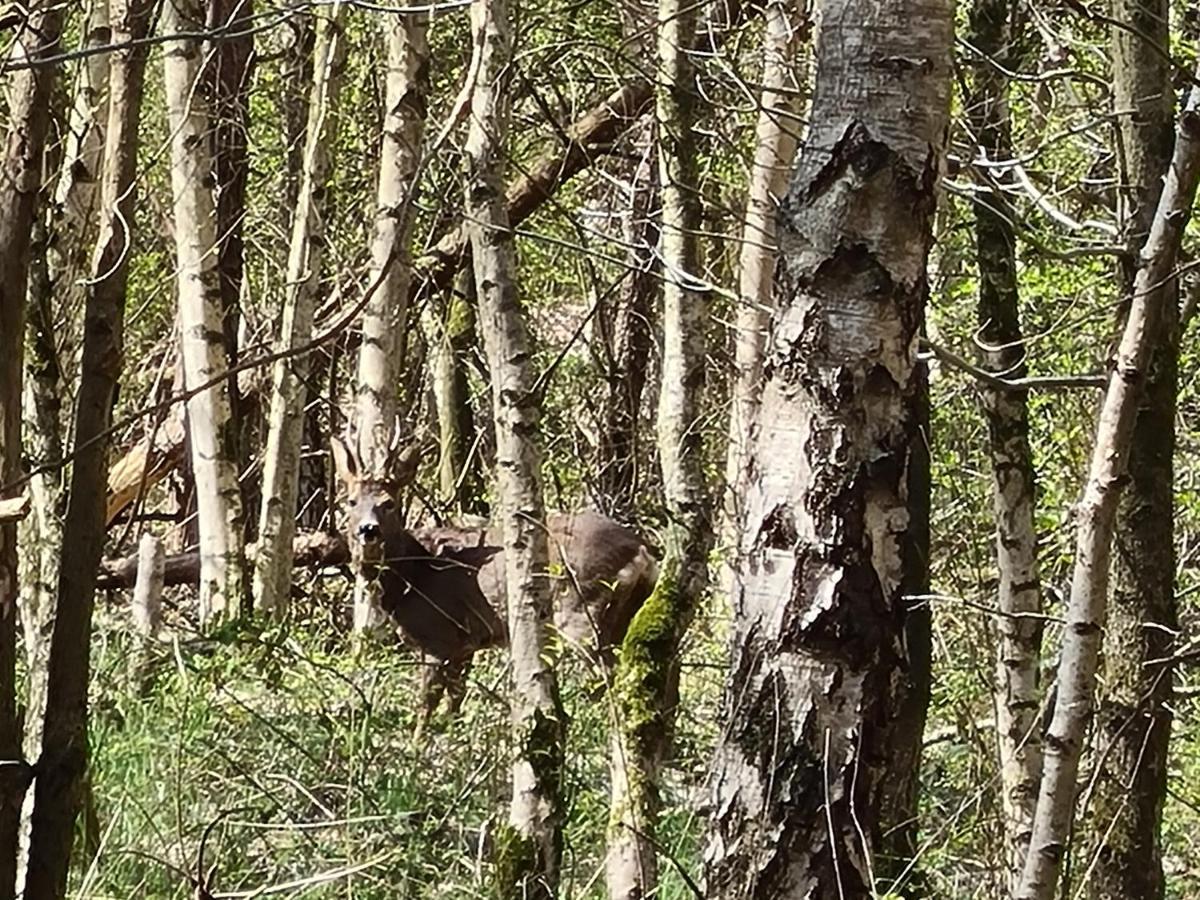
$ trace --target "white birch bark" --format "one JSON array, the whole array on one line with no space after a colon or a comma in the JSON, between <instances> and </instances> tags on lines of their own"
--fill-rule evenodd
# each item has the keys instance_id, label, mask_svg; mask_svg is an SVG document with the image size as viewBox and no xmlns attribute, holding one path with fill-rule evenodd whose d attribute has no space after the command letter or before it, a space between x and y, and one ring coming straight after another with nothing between
<instances>
[{"instance_id":1,"label":"white birch bark","mask_svg":"<svg viewBox=\"0 0 1200 900\"><path fill-rule=\"evenodd\" d=\"M387 51L386 94L374 235L371 245L371 284L378 286L363 311L362 334L358 362L355 421L359 449L366 478L385 479L396 416L398 371L404 348L411 270L410 245L417 172L420 160L429 86L429 49L426 37L428 12L388 16L383 20ZM354 625L357 632L378 625L381 620L378 579L356 579Z\"/></svg>"},{"instance_id":2,"label":"white birch bark","mask_svg":"<svg viewBox=\"0 0 1200 900\"><path fill-rule=\"evenodd\" d=\"M1029 851L1016 896L1020 900L1047 900L1054 897L1075 811L1076 780L1091 712L1106 613L1114 521L1130 452L1139 399L1146 381L1162 304L1172 298L1180 240L1190 215L1200 171L1200 88L1193 88L1177 123L1174 154L1147 240L1140 252L1132 300L1099 416L1088 481L1076 510L1077 530L1074 568L1063 639L1053 715L1045 743L1045 760Z\"/></svg>"},{"instance_id":3,"label":"white birch bark","mask_svg":"<svg viewBox=\"0 0 1200 900\"><path fill-rule=\"evenodd\" d=\"M762 88L739 259L739 296L734 337L735 367L731 395L729 438L726 459L726 481L723 540L736 552L746 480L745 461L760 394L767 329L774 304L774 276L776 257L776 220L800 134L801 78L797 57L802 10L797 10L795 0L771 0L766 7L763 46Z\"/></svg>"},{"instance_id":4,"label":"white birch bark","mask_svg":"<svg viewBox=\"0 0 1200 900\"><path fill-rule=\"evenodd\" d=\"M982 404L989 430L998 579L996 630L997 636L994 699L1009 891L1016 887L1028 847L1042 765L1040 706L1041 597L1035 519L1035 481L1026 393L981 386ZM979 290L978 307L980 362L984 369L1015 380L1026 375L1025 346L1020 323L1016 232L1013 213L1003 193L984 181L976 198L974 211ZM1004 0L977 0L970 11L970 41L981 57L973 59L966 105L980 155L993 164L1012 158L1008 73L1021 69L1020 48L1029 41L1021 39L1029 27L1023 9ZM1004 177L991 167L984 170L986 178Z\"/></svg>"},{"instance_id":5,"label":"white birch bark","mask_svg":"<svg viewBox=\"0 0 1200 900\"><path fill-rule=\"evenodd\" d=\"M227 372L230 363L224 339L223 310L218 263L218 240L211 138L211 114L206 82L202 78L202 45L198 39L183 39L168 45L164 53L164 84L171 135L171 166L181 362L185 391ZM200 625L241 615L244 595L243 512L231 408L230 383L227 378L186 401L187 423L196 496L200 575L198 599ZM165 0L162 26L168 33L201 31L205 20L202 0Z\"/></svg>"},{"instance_id":6,"label":"white birch bark","mask_svg":"<svg viewBox=\"0 0 1200 900\"><path fill-rule=\"evenodd\" d=\"M743 534L734 598L734 637L725 726L713 770L713 817L705 860L708 896L714 900L863 897L887 890L882 859L895 787L889 762L904 735L914 662L904 636L908 617L906 551L919 525L910 517L909 472L918 463L923 379L916 352L927 293L926 269L949 113L953 11L947 0L824 0L816 9L812 112L781 216L779 293L766 356L758 431L752 444Z\"/></svg>"},{"instance_id":7,"label":"white birch bark","mask_svg":"<svg viewBox=\"0 0 1200 900\"><path fill-rule=\"evenodd\" d=\"M503 164L508 123L508 72L511 61L511 30L507 0L475 0L470 9L476 56L467 143L466 230L473 256L481 332L491 371L497 450L497 502L504 538L513 687L512 712L515 741L509 830L497 838L499 854L514 863L505 875L512 882L499 886L504 895L551 899L556 893L562 849L560 795L564 724L555 674L546 653L552 614L550 587L546 574L548 555L541 480L540 399L532 392L536 381L529 338L516 286L516 261L505 201Z\"/></svg>"},{"instance_id":8,"label":"white birch bark","mask_svg":"<svg viewBox=\"0 0 1200 900\"><path fill-rule=\"evenodd\" d=\"M665 536L665 556L655 590L635 616L620 648L614 680L615 713L606 875L611 900L638 900L658 894L656 823L660 806L659 787L660 771L673 724L678 685L678 648L708 582L707 562L713 538L703 462L702 418L709 302L707 290L698 277L700 209L696 136L697 106L696 75L691 52L700 11L690 0L660 0L658 7L656 105L661 204L660 254L663 274L663 341L656 435L669 520Z\"/></svg>"},{"instance_id":9,"label":"white birch bark","mask_svg":"<svg viewBox=\"0 0 1200 900\"><path fill-rule=\"evenodd\" d=\"M303 168L291 236L278 350L295 350L312 339L315 298L318 291L324 239L324 211L320 206L332 164L331 152L335 134L335 110L345 54L345 41L341 26L346 6L338 2L319 14L309 104ZM274 366L263 475L258 547L253 583L255 610L272 615L282 614L288 601L291 582L292 543L297 509L301 438L303 427L309 357L301 353L279 360Z\"/></svg>"}]
</instances>

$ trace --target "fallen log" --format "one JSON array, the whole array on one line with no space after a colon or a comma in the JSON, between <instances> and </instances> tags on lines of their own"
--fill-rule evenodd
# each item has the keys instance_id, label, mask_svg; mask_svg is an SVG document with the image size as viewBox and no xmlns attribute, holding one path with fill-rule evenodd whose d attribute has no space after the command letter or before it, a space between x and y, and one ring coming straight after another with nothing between
<instances>
[{"instance_id":1,"label":"fallen log","mask_svg":"<svg viewBox=\"0 0 1200 900\"><path fill-rule=\"evenodd\" d=\"M293 566L299 568L316 568L349 564L351 554L342 536L321 532L301 532L293 540ZM97 589L131 588L136 582L138 566L137 554L125 558L102 560L97 578ZM163 580L164 585L197 585L199 580L199 555L196 551L165 557ZM253 558L254 544L247 548L247 555Z\"/></svg>"}]
</instances>

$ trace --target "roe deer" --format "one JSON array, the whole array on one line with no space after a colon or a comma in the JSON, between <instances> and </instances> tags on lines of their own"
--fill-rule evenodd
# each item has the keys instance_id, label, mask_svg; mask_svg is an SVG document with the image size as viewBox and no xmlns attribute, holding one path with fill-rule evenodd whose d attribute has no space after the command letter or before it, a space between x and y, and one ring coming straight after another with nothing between
<instances>
[{"instance_id":1,"label":"roe deer","mask_svg":"<svg viewBox=\"0 0 1200 900\"><path fill-rule=\"evenodd\" d=\"M461 704L467 671L475 651L507 644L505 620L507 597L502 536L498 527L440 527L406 530L398 512L397 494L415 470L414 448L401 452L391 474L382 479L364 479L358 454L350 443L336 436L333 441L335 468L348 493L348 540L357 550L366 576L381 579L383 607L403 633L438 664L426 668L422 719L434 711L445 687L452 712ZM555 587L555 624L566 638L598 653L602 661L610 662L613 647L622 640L634 615L649 596L658 577L657 563L646 544L631 530L592 510L575 513L549 512L547 518L551 571Z\"/></svg>"}]
</instances>

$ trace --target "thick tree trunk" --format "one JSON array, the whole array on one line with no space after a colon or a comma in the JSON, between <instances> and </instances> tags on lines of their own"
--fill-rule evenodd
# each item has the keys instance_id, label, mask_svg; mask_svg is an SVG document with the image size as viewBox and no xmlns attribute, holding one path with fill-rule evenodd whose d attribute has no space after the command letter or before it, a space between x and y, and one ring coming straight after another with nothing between
<instances>
[{"instance_id":1,"label":"thick tree trunk","mask_svg":"<svg viewBox=\"0 0 1200 900\"><path fill-rule=\"evenodd\" d=\"M923 377L915 352L927 291L926 269L948 111L953 7L942 1L827 0L818 12L811 125L783 209L779 246L785 268L765 366L760 421L750 458L751 472L734 606L734 655L727 697L727 729L719 747L707 875L712 898L863 897L875 890L876 863L897 802L890 757L909 738L915 659L905 641L911 555L919 542L909 494L920 427Z\"/></svg>"},{"instance_id":2,"label":"thick tree trunk","mask_svg":"<svg viewBox=\"0 0 1200 900\"><path fill-rule=\"evenodd\" d=\"M1112 536L1123 479L1127 472L1138 407L1164 320L1163 306L1174 302L1177 254L1182 234L1190 215L1200 171L1200 88L1193 88L1177 126L1174 153L1148 236L1140 252L1131 301L1099 417L1088 482L1076 511L1076 554L1052 720L1045 740L1045 760L1028 856L1016 896L1021 900L1046 900L1054 895L1074 816L1078 770L1089 721L1107 607Z\"/></svg>"},{"instance_id":3,"label":"thick tree trunk","mask_svg":"<svg viewBox=\"0 0 1200 900\"><path fill-rule=\"evenodd\" d=\"M659 774L672 729L678 693L679 646L708 582L707 561L713 538L704 468L701 422L705 375L708 296L699 283L699 226L701 217L696 139L696 73L688 48L694 39L699 8L688 0L660 0L658 8L657 89L656 111L661 202L661 256L663 272L663 341L657 436L669 522L665 533L666 555L654 593L637 612L620 647L614 680L614 743L606 871L609 896L615 900L638 900L658 894L656 823L659 811Z\"/></svg>"},{"instance_id":4,"label":"thick tree trunk","mask_svg":"<svg viewBox=\"0 0 1200 900\"><path fill-rule=\"evenodd\" d=\"M25 897L34 900L64 896L75 824L87 765L87 699L90 663L90 636L96 572L104 542L108 432L121 362L123 319L131 231L135 222L135 172L140 130L139 121L148 45L138 42L148 34L156 0L130 0L111 21L113 42L124 48L109 55L109 105L101 189L101 224L86 300L81 376L73 430L74 457L68 496L55 624L49 657L43 751L38 761Z\"/></svg>"},{"instance_id":5,"label":"thick tree trunk","mask_svg":"<svg viewBox=\"0 0 1200 900\"><path fill-rule=\"evenodd\" d=\"M1165 894L1160 835L1166 788L1172 681L1170 669L1152 662L1170 657L1179 622L1175 597L1174 464L1178 350L1177 291L1172 283L1159 304L1161 319L1151 339L1155 349L1132 437L1129 460L1129 481L1118 505L1114 536L1113 585L1104 639L1102 687L1097 698L1099 773L1091 803L1091 854L1096 859L1087 890L1097 900L1133 897L1158 900ZM1130 257L1120 265L1119 282L1126 303L1135 290L1138 254L1145 242L1171 156L1174 97L1169 61L1168 3L1163 0L1115 0L1110 13L1121 26L1111 27L1114 110L1135 112L1119 116L1124 237Z\"/></svg>"},{"instance_id":6,"label":"thick tree trunk","mask_svg":"<svg viewBox=\"0 0 1200 900\"><path fill-rule=\"evenodd\" d=\"M48 65L15 73L9 94L7 138L0 170L0 486L14 482L22 472L21 414L26 306L32 236L42 184L44 146L50 118L50 97L58 66ZM17 523L0 523L0 759L11 760L0 779L0 898L15 897L19 823L22 804L29 781L29 768L24 764L21 722L16 703L16 640L18 609ZM63 7L49 0L31 5L13 51L33 61L57 53Z\"/></svg>"},{"instance_id":7,"label":"thick tree trunk","mask_svg":"<svg viewBox=\"0 0 1200 900\"><path fill-rule=\"evenodd\" d=\"M774 304L774 279L776 259L776 222L799 136L800 82L795 59L802 32L795 0L772 0L766 5L763 54L762 87L739 259L739 296L734 337L735 367L731 392L729 438L726 456L726 484L723 517L723 540L736 551L747 478L745 463L759 403L767 329Z\"/></svg>"},{"instance_id":8,"label":"thick tree trunk","mask_svg":"<svg viewBox=\"0 0 1200 900\"><path fill-rule=\"evenodd\" d=\"M395 430L400 368L404 349L411 273L410 248L415 193L429 89L429 49L426 38L428 12L389 16L383 20L387 50L387 78L374 236L371 245L371 285L378 285L363 311L361 343L359 349L354 424L365 478L385 480ZM357 631L377 626L384 617L378 602L382 583L376 578L359 577L356 583L354 625Z\"/></svg>"},{"instance_id":9,"label":"thick tree trunk","mask_svg":"<svg viewBox=\"0 0 1200 900\"><path fill-rule=\"evenodd\" d=\"M1039 675L1042 628L1035 519L1035 476L1030 442L1026 392L1000 390L986 385L980 387L989 433L998 574L996 672L994 703L1006 845L1005 860L1010 890L1016 886L1028 847L1042 766ZM1009 379L1026 376L1025 349L1019 316L1015 216L1001 191L993 189L989 180L999 170L988 167L974 205L975 231L979 277L978 321L982 368ZM1007 72L1019 69L1024 13L1008 0L978 0L970 12L971 42L982 58L974 60L968 104L971 125L983 155L990 164L1012 158Z\"/></svg>"},{"instance_id":10,"label":"thick tree trunk","mask_svg":"<svg viewBox=\"0 0 1200 900\"><path fill-rule=\"evenodd\" d=\"M321 208L332 163L337 101L345 55L345 39L341 28L345 7L337 3L318 19L303 173L291 237L281 329L276 349L295 349L311 341L315 300L318 291L324 240L324 212ZM303 353L275 363L266 443L258 533L259 551L254 573L254 601L256 610L273 615L282 615L290 595L291 545L296 523L300 458L309 357Z\"/></svg>"},{"instance_id":11,"label":"thick tree trunk","mask_svg":"<svg viewBox=\"0 0 1200 900\"><path fill-rule=\"evenodd\" d=\"M565 724L554 671L546 654L553 614L547 574L548 550L541 481L540 398L533 392L536 381L531 345L517 291L514 244L505 205L503 165L508 124L508 73L512 60L511 30L507 0L475 0L471 8L476 73L466 147L467 177L465 212L477 286L480 327L491 373L497 452L497 495L504 538L513 687L512 710L515 743L509 828L497 837L497 886L503 896L550 899L556 895L562 851L561 785Z\"/></svg>"},{"instance_id":12,"label":"thick tree trunk","mask_svg":"<svg viewBox=\"0 0 1200 900\"><path fill-rule=\"evenodd\" d=\"M181 358L185 391L227 371L230 364L224 333L225 317L219 263L219 233L213 181L214 163L210 151L211 107L202 77L202 48L199 39L182 39L167 47L164 56L164 84L171 135L171 165ZM231 378L189 398L186 405L192 473L196 490L198 541L201 563L198 609L201 626L242 615L244 595L244 518L238 475L236 422L232 418ZM202 29L205 20L202 0L168 0L164 8L163 27L169 32L194 32Z\"/></svg>"}]
</instances>

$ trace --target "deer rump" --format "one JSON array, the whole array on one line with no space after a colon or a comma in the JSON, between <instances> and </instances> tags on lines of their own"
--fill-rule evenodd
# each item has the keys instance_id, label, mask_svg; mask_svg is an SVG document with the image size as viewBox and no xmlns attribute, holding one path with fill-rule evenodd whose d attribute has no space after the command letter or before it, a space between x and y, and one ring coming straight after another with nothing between
<instances>
[{"instance_id":1,"label":"deer rump","mask_svg":"<svg viewBox=\"0 0 1200 900\"><path fill-rule=\"evenodd\" d=\"M403 632L426 653L445 661L466 661L478 650L506 644L507 584L503 545L499 527L421 527L405 533L400 558L388 547L388 564L380 574L384 582L383 607ZM608 656L624 636L635 613L648 598L657 580L657 562L647 546L633 531L592 510L571 513L553 512L548 515L549 572L555 603L555 625L567 641Z\"/></svg>"}]
</instances>

